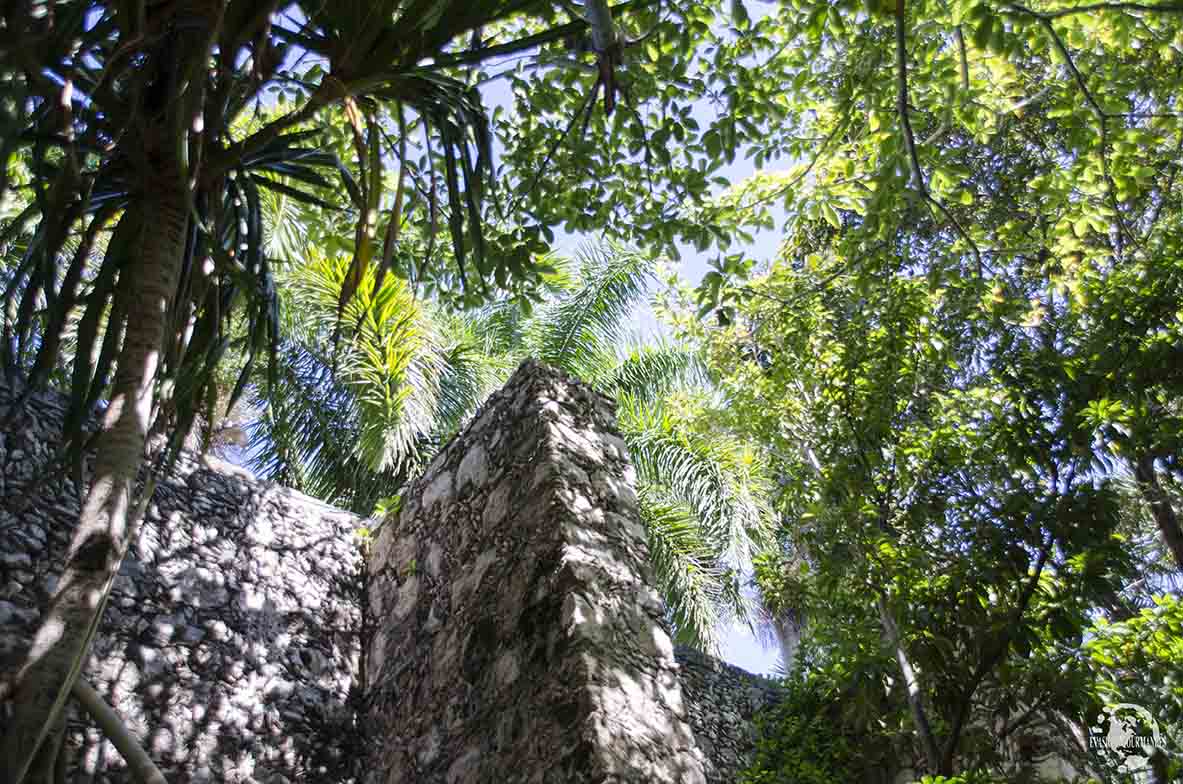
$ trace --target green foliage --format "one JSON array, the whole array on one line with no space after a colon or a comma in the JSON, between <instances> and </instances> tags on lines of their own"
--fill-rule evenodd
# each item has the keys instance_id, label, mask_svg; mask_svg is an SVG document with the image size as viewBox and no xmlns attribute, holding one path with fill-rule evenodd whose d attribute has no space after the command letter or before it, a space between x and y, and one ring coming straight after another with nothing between
<instances>
[{"instance_id":1,"label":"green foliage","mask_svg":"<svg viewBox=\"0 0 1183 784\"><path fill-rule=\"evenodd\" d=\"M1183 738L1176 728L1183 727L1183 648L1183 601L1173 595L1156 596L1152 606L1123 621L1109 623L1105 618L1098 619L1083 647L1087 657L1086 664L1094 674L1098 694L1107 704L1130 703L1145 706L1165 732L1175 754L1183 750Z\"/></svg>"},{"instance_id":2,"label":"green foliage","mask_svg":"<svg viewBox=\"0 0 1183 784\"><path fill-rule=\"evenodd\" d=\"M726 403L721 425L762 446L778 479L781 552L758 563L757 580L768 609L802 619L811 653L804 664L841 678L875 677L893 704L882 712L923 749L922 768L947 777L971 769L1018 776L1007 746L1036 726L1070 759L1074 747L1060 717L1083 723L1116 694L1109 681L1132 688L1135 668L1112 655L1135 651L1113 641L1104 675L1089 650L1107 650L1098 615L1118 623L1118 639L1143 641L1147 669L1176 652L1169 624L1150 631L1137 625L1148 602L1174 601L1183 547L1177 520L1183 386L1180 323L1183 192L1175 171L1182 122L1168 71L1183 62L1175 9L1128 5L933 3L919 0L894 5L798 3L781 6L719 49L719 63L738 51L759 62L764 80L792 88L758 101L757 118L778 113L782 128L756 154L757 173L693 209L707 226L770 228L783 209L784 242L764 269L739 253L717 258L696 292L673 292L667 304L676 331L700 344ZM1173 686L1154 685L1126 692L1172 716ZM909 700L899 684L905 670L915 673L919 698ZM794 163L783 172L762 165L786 152ZM756 90L743 83L731 95L751 98Z\"/></svg>"},{"instance_id":3,"label":"green foliage","mask_svg":"<svg viewBox=\"0 0 1183 784\"><path fill-rule=\"evenodd\" d=\"M887 753L890 747L885 736L874 734L870 727L854 727L843 714L843 695L820 678L787 678L781 701L761 712L756 719L757 738L753 760L737 775L738 784L831 784L864 780L869 771L889 769L896 763Z\"/></svg>"},{"instance_id":4,"label":"green foliage","mask_svg":"<svg viewBox=\"0 0 1183 784\"><path fill-rule=\"evenodd\" d=\"M708 648L720 621L746 610L739 569L772 538L776 551L756 558L756 582L768 610L800 619L807 639L802 662L851 695L884 732L922 736L930 774L1008 770L1007 739L1035 724L1051 733L1115 700L1137 701L1178 722L1178 610L1183 472L1183 183L1178 162L1183 126L1177 79L1183 60L1178 8L1170 3L795 0L749 12L743 3L635 3L615 10L623 64L608 81L576 38L587 33L576 3L296 3L297 15L242 0L227 0L220 28L189 46L186 23L155 37L128 8L104 2L54 3L52 17L10 9L3 20L9 41L36 42L0 63L0 279L4 283L3 368L71 387L70 429L110 391L136 278L127 272L146 224L161 150L178 152L185 194L183 259L160 355L158 428L177 433L252 389L267 403L254 443L265 473L363 512L392 494L525 355L538 355L620 399L620 423L633 451L651 549L679 635ZM678 341L631 342L624 324L652 282L651 248L676 248L719 249L697 292L672 294L667 307ZM570 262L546 253L559 227L608 238ZM728 246L780 226L783 245L766 266ZM785 716L785 731L832 761L846 754ZM508 85L508 101L486 114L478 88L495 81ZM756 171L741 183L718 175L742 154ZM909 701L900 677L910 662L921 699ZM153 10L152 24L170 30L172 5Z\"/></svg>"},{"instance_id":5,"label":"green foliage","mask_svg":"<svg viewBox=\"0 0 1183 784\"><path fill-rule=\"evenodd\" d=\"M255 467L260 473L364 514L410 479L526 356L538 356L617 398L619 425L638 469L638 494L656 573L680 641L714 650L721 629L736 616L747 620L751 607L740 587L739 570L769 538L769 483L760 458L733 435L696 429L688 412L701 410L701 361L688 347L661 341L643 343L629 338L624 325L634 308L645 300L654 264L650 256L619 245L583 249L575 260L547 259L547 299L526 311L510 296L467 314L456 314L414 296L408 280L366 274L339 318L337 293L351 263L346 255L325 259L312 250L285 271L281 312L289 342L278 363L285 383L262 399L264 409L252 432Z\"/></svg>"}]
</instances>

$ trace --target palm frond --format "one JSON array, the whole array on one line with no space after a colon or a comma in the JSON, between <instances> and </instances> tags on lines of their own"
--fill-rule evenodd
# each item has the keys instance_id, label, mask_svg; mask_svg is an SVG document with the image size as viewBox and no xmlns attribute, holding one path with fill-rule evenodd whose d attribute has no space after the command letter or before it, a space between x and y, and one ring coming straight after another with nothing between
<instances>
[{"instance_id":1,"label":"palm frond","mask_svg":"<svg viewBox=\"0 0 1183 784\"><path fill-rule=\"evenodd\" d=\"M618 424L629 447L639 480L664 489L670 496L686 503L700 522L705 536L715 544L724 562L735 567L750 563L752 552L767 540L771 517L764 499L768 497L768 483L760 460L747 446L723 434L704 435L677 424L662 407L641 401L626 395L618 399Z\"/></svg>"},{"instance_id":2,"label":"palm frond","mask_svg":"<svg viewBox=\"0 0 1183 784\"><path fill-rule=\"evenodd\" d=\"M406 469L420 461L419 440L434 430L440 396L441 382L447 367L443 339L423 304L416 300L407 283L395 276L386 276L381 287L375 290L375 275L372 269L363 278L353 299L340 317L348 332L338 347L337 363L341 380L357 399L359 438L356 447L358 458L377 471ZM316 259L301 269L294 281L295 306L305 309L315 323L314 331L321 337L337 331L337 307L341 283L350 272L348 259Z\"/></svg>"},{"instance_id":3,"label":"palm frond","mask_svg":"<svg viewBox=\"0 0 1183 784\"><path fill-rule=\"evenodd\" d=\"M264 251L273 261L294 262L302 256L306 246L306 229L297 200L288 195L264 185L259 197L265 224L268 228L264 240ZM273 186L277 181L269 181Z\"/></svg>"},{"instance_id":4,"label":"palm frond","mask_svg":"<svg viewBox=\"0 0 1183 784\"><path fill-rule=\"evenodd\" d=\"M613 397L626 396L641 403L655 403L677 389L703 385L706 377L699 354L689 347L660 340L656 342L643 343L638 341L619 352L614 366L602 379L598 385L599 390Z\"/></svg>"},{"instance_id":5,"label":"palm frond","mask_svg":"<svg viewBox=\"0 0 1183 784\"><path fill-rule=\"evenodd\" d=\"M258 417L249 427L248 455L251 467L259 476L268 478L359 514L368 514L379 500L395 491L407 478L394 471L377 472L357 457L355 448L359 435L357 426L358 410L350 390L336 381L332 368L321 357L298 344L288 342L280 353L278 393L265 398Z\"/></svg>"},{"instance_id":6,"label":"palm frond","mask_svg":"<svg viewBox=\"0 0 1183 784\"><path fill-rule=\"evenodd\" d=\"M510 345L504 344L488 333L489 322L439 313L438 317L442 333L453 336L452 342L445 350L445 372L440 384L441 392L433 443L442 444L461 427L491 393L503 385L520 361Z\"/></svg>"},{"instance_id":7,"label":"palm frond","mask_svg":"<svg viewBox=\"0 0 1183 784\"><path fill-rule=\"evenodd\" d=\"M650 560L661 592L666 602L677 641L716 654L719 642L718 631L732 612L726 601L727 593L726 584L730 578L728 570L720 565L717 552L704 536L695 513L686 503L664 497L660 490L642 483L638 493L639 510L647 532Z\"/></svg>"},{"instance_id":8,"label":"palm frond","mask_svg":"<svg viewBox=\"0 0 1183 784\"><path fill-rule=\"evenodd\" d=\"M625 327L633 310L645 297L653 272L654 260L640 251L613 244L583 247L578 254L582 286L570 295L540 310L530 348L539 359L596 385L615 365L615 350L624 336Z\"/></svg>"}]
</instances>

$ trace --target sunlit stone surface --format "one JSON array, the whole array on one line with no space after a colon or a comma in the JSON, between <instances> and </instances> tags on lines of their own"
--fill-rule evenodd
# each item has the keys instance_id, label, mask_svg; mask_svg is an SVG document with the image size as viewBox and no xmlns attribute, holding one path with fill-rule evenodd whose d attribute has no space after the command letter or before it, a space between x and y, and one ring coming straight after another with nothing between
<instances>
[{"instance_id":1,"label":"sunlit stone surface","mask_svg":"<svg viewBox=\"0 0 1183 784\"><path fill-rule=\"evenodd\" d=\"M614 430L611 402L537 363L526 363L405 494L400 516L383 524L372 544L370 568L365 570L356 531L367 522L301 495L188 457L160 485L112 595L87 676L136 733L171 783L200 782L678 782L730 783L751 748L751 716L777 694L770 682L706 657L675 649L662 622L662 607L650 579L626 447ZM21 511L12 502L44 468L60 440L61 398L33 395L0 436L0 709L0 725L7 715L5 684L27 649L77 514L77 490L67 478L48 482ZM71 781L130 782L124 763L83 716L70 717ZM11 413L12 391L0 387L0 422Z\"/></svg>"}]
</instances>

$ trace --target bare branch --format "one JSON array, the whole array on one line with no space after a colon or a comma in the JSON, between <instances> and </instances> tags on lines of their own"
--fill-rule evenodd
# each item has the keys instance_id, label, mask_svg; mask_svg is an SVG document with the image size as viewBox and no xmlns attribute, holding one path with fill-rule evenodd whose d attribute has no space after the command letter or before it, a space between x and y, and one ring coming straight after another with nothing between
<instances>
[{"instance_id":1,"label":"bare branch","mask_svg":"<svg viewBox=\"0 0 1183 784\"><path fill-rule=\"evenodd\" d=\"M912 186L923 195L927 197L927 188L918 156L917 147L909 113L906 36L906 13L905 0L896 0L895 42L896 46L897 84L897 112L899 116L909 159Z\"/></svg>"},{"instance_id":2,"label":"bare branch","mask_svg":"<svg viewBox=\"0 0 1183 784\"><path fill-rule=\"evenodd\" d=\"M137 781L143 784L167 784L166 779L135 737L128 729L122 720L106 701L80 676L74 683L73 693L87 713L94 719L99 728L121 754Z\"/></svg>"},{"instance_id":3,"label":"bare branch","mask_svg":"<svg viewBox=\"0 0 1183 784\"><path fill-rule=\"evenodd\" d=\"M955 42L958 48L959 61L961 85L964 91L968 91L970 87L967 49L962 29L959 24L954 30L954 34Z\"/></svg>"},{"instance_id":4,"label":"bare branch","mask_svg":"<svg viewBox=\"0 0 1183 784\"><path fill-rule=\"evenodd\" d=\"M1101 2L1041 12L1014 4L1008 6L1022 14L1047 21L1083 13L1090 13L1098 11L1108 11L1139 12L1173 14L1183 14L1183 3L1171 2L1155 4L1135 2L1113 2Z\"/></svg>"},{"instance_id":5,"label":"bare branch","mask_svg":"<svg viewBox=\"0 0 1183 784\"><path fill-rule=\"evenodd\" d=\"M897 107L909 160L912 186L926 202L936 207L949 221L961 237L967 242L974 256L978 276L982 277L983 267L982 256L976 243L961 224L941 201L931 195L927 187L919 159L917 146L909 114L906 35L906 11L905 0L896 0L896 10L895 33L897 76Z\"/></svg>"}]
</instances>

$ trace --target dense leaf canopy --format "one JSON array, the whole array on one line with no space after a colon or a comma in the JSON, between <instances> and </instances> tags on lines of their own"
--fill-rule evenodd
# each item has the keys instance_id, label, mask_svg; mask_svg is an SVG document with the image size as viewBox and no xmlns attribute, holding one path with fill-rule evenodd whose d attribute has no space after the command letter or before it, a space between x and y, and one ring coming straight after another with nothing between
<instances>
[{"instance_id":1,"label":"dense leaf canopy","mask_svg":"<svg viewBox=\"0 0 1183 784\"><path fill-rule=\"evenodd\" d=\"M710 648L722 624L749 604L741 576L754 569L757 596L782 641L802 707L846 726L826 770L874 769L895 752L919 773L1026 776L1015 750L1035 736L1080 773L1104 779L1112 762L1078 740L1108 703L1138 702L1168 727L1183 723L1180 605L1183 408L1183 105L1183 7L1178 2L937 0L528 2L57 1L8 3L0 30L0 277L5 293L0 361L9 378L70 393L68 464L81 454L84 421L98 413L96 476L47 617L72 631L42 646L17 677L18 718L3 740L6 774L18 781L49 735L100 617L88 595L104 596L136 529L136 476L146 457L167 463L149 435L163 435L176 452L196 422L208 448L235 414L251 421L256 465L270 475L366 513L395 493L523 356L535 355L618 397L620 426L632 450L651 551L674 624L685 640ZM652 291L657 258L691 250L711 265L696 289L674 279L660 302L668 338L647 345L628 338L635 309ZM761 764L799 776L801 760L773 741ZM1152 759L1161 780L1180 768L1177 736ZM820 740L798 721L768 722L813 748ZM750 252L761 232L780 241L771 259ZM565 253L582 234L597 241L573 261Z\"/></svg>"}]
</instances>

